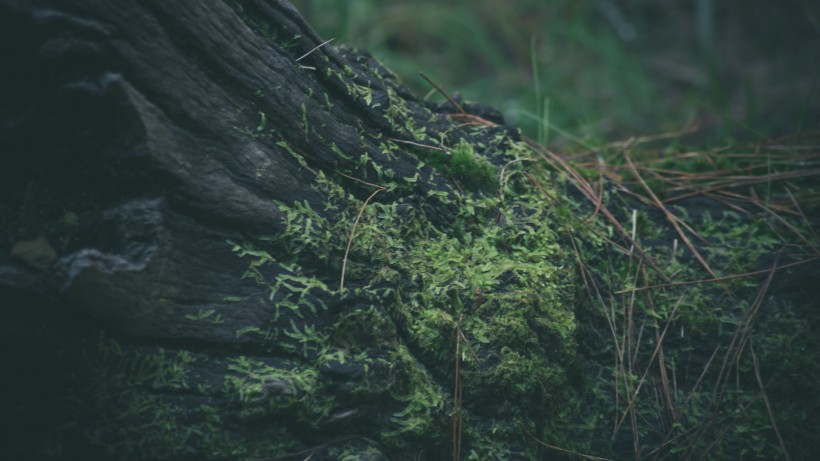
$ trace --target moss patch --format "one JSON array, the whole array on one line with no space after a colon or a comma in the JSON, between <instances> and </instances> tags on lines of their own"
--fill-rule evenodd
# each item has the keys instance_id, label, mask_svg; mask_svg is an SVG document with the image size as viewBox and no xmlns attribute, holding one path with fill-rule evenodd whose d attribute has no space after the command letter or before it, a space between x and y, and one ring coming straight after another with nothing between
<instances>
[{"instance_id":1,"label":"moss patch","mask_svg":"<svg viewBox=\"0 0 820 461\"><path fill-rule=\"evenodd\" d=\"M444 227L431 218L424 203L411 196L369 202L367 206L320 172L314 188L328 197L321 214L305 203L278 204L285 217L285 232L252 243L269 255L250 264L254 272L271 263L293 268L308 281L297 284L332 295L341 271L347 241L357 215L361 212L346 265L346 289L340 295L377 300L375 305L356 305L316 338L311 348L291 352L314 362L333 350L349 351L351 335L370 337L373 344L387 352L392 369L390 381L380 383L388 393L381 397L393 415L382 421L381 442L396 449L413 451L413 441L429 443L446 454L450 422L454 411L452 390L457 360L461 361L459 378L466 389L461 416L465 421L479 421L473 415L494 414L495 435L465 441L479 459L491 453L532 452L534 444L520 445L519 421L534 421L562 405L568 397L566 369L575 362L574 269L566 246L555 232L553 210L542 202L539 192L522 173L520 156L526 150L508 139L505 154L513 166L504 171L504 179L473 147L462 139L443 168L469 185L490 194L453 191L430 199L454 211ZM258 279L274 295L293 284L293 275L280 275L274 280ZM455 356L457 322L468 344L459 358ZM283 325L284 315L275 328L284 332L305 324Z\"/></svg>"}]
</instances>

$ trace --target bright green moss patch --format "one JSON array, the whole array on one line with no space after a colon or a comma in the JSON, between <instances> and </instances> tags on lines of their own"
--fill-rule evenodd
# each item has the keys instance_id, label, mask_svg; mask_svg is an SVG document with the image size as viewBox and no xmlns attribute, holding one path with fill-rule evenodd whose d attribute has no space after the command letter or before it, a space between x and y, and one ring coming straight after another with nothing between
<instances>
[{"instance_id":1,"label":"bright green moss patch","mask_svg":"<svg viewBox=\"0 0 820 461\"><path fill-rule=\"evenodd\" d=\"M499 185L499 171L488 162L486 158L476 153L473 146L462 138L453 148L446 151L432 150L418 151L418 156L434 167L447 173L466 189L471 191L478 190L491 193L497 190Z\"/></svg>"},{"instance_id":2,"label":"bright green moss patch","mask_svg":"<svg viewBox=\"0 0 820 461\"><path fill-rule=\"evenodd\" d=\"M343 190L335 181L320 172L314 186L328 200L319 207L307 203L279 204L285 230L278 235L235 246L238 255L256 257L249 273L265 286L276 306L275 338L299 338L293 347L277 344L308 363L316 363L332 353L344 358L355 352L363 361L370 343L387 353L392 371L385 376L376 366L350 392L362 394L387 391L379 397L392 412L380 428L384 443L401 450L411 450L413 440L424 440L446 453L448 427L454 412L452 391L457 360L461 362L458 379L471 391L459 415L466 421L477 421L473 415L495 414L495 436L468 441L476 458L535 449L521 447L515 421L530 421L559 407L568 397L566 368L575 362L574 267L566 245L555 231L553 211L540 197L540 193L521 172L523 147L500 139L495 147L505 149L508 163L501 193L500 171L463 139L438 166L465 188L428 197L429 202L450 211L445 223L428 214L429 205L412 196L372 201L367 205ZM343 311L332 326L314 329L311 319L327 317L333 308L311 309L304 298L285 316L283 308L297 293L293 286L319 299L341 295L361 297L376 304L359 304ZM322 386L304 390L306 400L292 403L297 414L312 401L324 401ZM282 272L273 279L260 277L265 268L290 268L295 273ZM333 294L344 263L347 289ZM460 357L455 357L457 323L464 338ZM263 384L256 378L235 388L253 391ZM343 258L354 221L360 212L346 262ZM472 194L471 190L486 190L486 196Z\"/></svg>"},{"instance_id":3,"label":"bright green moss patch","mask_svg":"<svg viewBox=\"0 0 820 461\"><path fill-rule=\"evenodd\" d=\"M448 167L448 171L468 188L489 191L498 187L497 172L489 163L486 159L476 154L472 146L463 139L452 151L452 157L449 162Z\"/></svg>"}]
</instances>

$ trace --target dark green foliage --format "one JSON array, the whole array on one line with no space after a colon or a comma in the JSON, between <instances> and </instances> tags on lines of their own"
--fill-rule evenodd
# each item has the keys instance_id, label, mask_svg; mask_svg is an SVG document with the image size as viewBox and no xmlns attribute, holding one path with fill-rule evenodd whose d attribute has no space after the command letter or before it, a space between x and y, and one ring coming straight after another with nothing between
<instances>
[{"instance_id":1,"label":"dark green foliage","mask_svg":"<svg viewBox=\"0 0 820 461\"><path fill-rule=\"evenodd\" d=\"M732 137L755 138L769 131L788 133L817 126L819 92L815 81L820 71L811 46L818 34L809 17L819 17L816 4L785 9L765 0L724 2L702 1L681 3L640 0L625 2L581 2L570 0L461 0L408 2L400 0L362 0L354 3L331 0L299 0L294 3L321 35L371 51L420 95L431 89L417 74L421 69L448 92L458 91L466 98L502 109L509 122L522 128L528 136L557 145L585 144L597 148L596 138L625 139L631 136L677 130L684 126L700 125L699 142L725 142ZM738 14L722 14L734 7Z\"/></svg>"},{"instance_id":2,"label":"dark green foliage","mask_svg":"<svg viewBox=\"0 0 820 461\"><path fill-rule=\"evenodd\" d=\"M608 453L611 459L631 459L639 445L641 458L673 460L706 459L779 459L787 451L792 459L810 459L811 432L818 422L816 409L820 399L807 390L820 372L816 341L819 322L816 284L808 281L818 274L811 247L819 242L807 225L814 217L786 217L754 199L756 193L766 197L766 204L793 204L782 184L772 181L766 170L747 168L762 159L782 173L799 170L802 165L774 152L749 153L734 147L738 153L718 160L727 173L715 175L703 165L714 164L706 151L691 162L657 161L647 152L637 154L673 179L680 172L692 175L683 186L696 190L717 184L731 189L734 171L753 172L759 179L748 203L739 192L737 203L703 198L666 205L716 276L710 276L660 210L615 193L605 194L602 205L612 212L625 229L629 229L635 211L635 239L649 259L642 261L636 250L618 249L612 242L623 241L607 220L599 217L592 226L577 227L581 234L575 239L586 275L578 315L581 351L591 372L582 413L603 416L590 420L595 434L614 433L612 441L580 431L575 442L585 441L594 453ZM667 192L668 177L657 175L652 190L662 199L682 193L679 189ZM808 179L788 186L817 191ZM769 269L795 262L797 267L778 270L769 281ZM633 173L627 187L642 191ZM591 213L580 207L580 215Z\"/></svg>"}]
</instances>

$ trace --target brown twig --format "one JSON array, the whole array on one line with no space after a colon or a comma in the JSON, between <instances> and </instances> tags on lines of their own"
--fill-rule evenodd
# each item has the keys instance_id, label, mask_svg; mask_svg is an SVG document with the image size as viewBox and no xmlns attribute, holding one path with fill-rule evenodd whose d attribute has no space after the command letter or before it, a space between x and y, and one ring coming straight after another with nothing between
<instances>
[{"instance_id":1,"label":"brown twig","mask_svg":"<svg viewBox=\"0 0 820 461\"><path fill-rule=\"evenodd\" d=\"M769 400L767 396L761 375L758 357L755 352L751 340L750 343L750 352L752 357L755 377L759 385L772 427L775 433L786 461L791 461L791 458L789 454L776 422L775 416Z\"/></svg>"},{"instance_id":2,"label":"brown twig","mask_svg":"<svg viewBox=\"0 0 820 461\"><path fill-rule=\"evenodd\" d=\"M680 296L668 318L663 330L658 339L654 350L645 369L643 374L639 380L636 388L630 397L627 403L627 409L622 414L618 423L618 425L622 424L624 419L633 408L639 392L645 381L650 368L659 352L669 327L674 318L683 299L683 296Z\"/></svg>"},{"instance_id":3,"label":"brown twig","mask_svg":"<svg viewBox=\"0 0 820 461\"><path fill-rule=\"evenodd\" d=\"M645 182L632 161L628 152L624 152L624 156L630 168L638 181L656 205L665 215L671 224L675 229L683 241L694 255L694 256L712 277L717 277L703 257L700 254L680 227L678 219L658 198Z\"/></svg>"},{"instance_id":4,"label":"brown twig","mask_svg":"<svg viewBox=\"0 0 820 461\"><path fill-rule=\"evenodd\" d=\"M722 364L715 382L712 399L713 406L720 401L725 390L729 373L730 361L736 364L736 368L739 368L739 360L752 329L752 324L757 315L758 310L762 305L775 274L780 267L778 265L782 250L776 256L773 265L768 271L768 276L761 285L755 297L733 337L724 356Z\"/></svg>"},{"instance_id":5,"label":"brown twig","mask_svg":"<svg viewBox=\"0 0 820 461\"><path fill-rule=\"evenodd\" d=\"M462 393L462 385L460 377L460 348L462 333L461 335L460 325L463 319L463 313L456 324L456 343L455 366L455 380L454 399L453 422L453 461L460 461L462 426Z\"/></svg>"},{"instance_id":6,"label":"brown twig","mask_svg":"<svg viewBox=\"0 0 820 461\"><path fill-rule=\"evenodd\" d=\"M365 181L346 174L338 171L335 172L338 174L346 178L366 185L372 187L383 190L387 190L388 189L384 186L383 186Z\"/></svg>"},{"instance_id":7,"label":"brown twig","mask_svg":"<svg viewBox=\"0 0 820 461\"><path fill-rule=\"evenodd\" d=\"M466 114L466 113L462 106L452 98L422 72L419 72L419 75L438 91L441 94L462 114Z\"/></svg>"},{"instance_id":8,"label":"brown twig","mask_svg":"<svg viewBox=\"0 0 820 461\"><path fill-rule=\"evenodd\" d=\"M811 233L814 240L818 240L818 237L812 225L803 211L799 203L794 196L791 191L789 187L784 187L790 199L802 220L804 224Z\"/></svg>"},{"instance_id":9,"label":"brown twig","mask_svg":"<svg viewBox=\"0 0 820 461\"><path fill-rule=\"evenodd\" d=\"M614 294L622 294L630 292L656 289L690 285L694 284L718 282L764 274L769 273L772 269L763 269L763 270L712 278L668 283L632 288L615 292ZM780 270L795 266L812 262L820 259L820 257L813 257L811 258L782 265L777 267L776 270Z\"/></svg>"},{"instance_id":10,"label":"brown twig","mask_svg":"<svg viewBox=\"0 0 820 461\"><path fill-rule=\"evenodd\" d=\"M569 174L570 178L575 186L587 199L593 203L597 203L598 199L596 194L588 182L565 160L529 138L524 138L527 145L540 155L546 161L551 164L557 164L565 171ZM607 219L621 236L625 240L634 248L647 265L657 272L658 276L667 283L669 280L660 267L647 255L639 244L633 240L629 234L607 208L602 205L600 211ZM533 177L529 176L531 181L535 181Z\"/></svg>"},{"instance_id":11,"label":"brown twig","mask_svg":"<svg viewBox=\"0 0 820 461\"><path fill-rule=\"evenodd\" d=\"M462 113L457 113L453 114L447 114L447 118L459 120L458 119L466 120L470 124L474 125L487 126L493 127L498 125L497 123L490 121L478 116L472 114Z\"/></svg>"},{"instance_id":12,"label":"brown twig","mask_svg":"<svg viewBox=\"0 0 820 461\"><path fill-rule=\"evenodd\" d=\"M517 421L517 423L523 432L531 439L538 444L551 449L554 450L571 455L594 461L613 461L612 459L606 458L590 455L585 454L562 448L552 445L548 444L537 438L526 429L520 421Z\"/></svg>"},{"instance_id":13,"label":"brown twig","mask_svg":"<svg viewBox=\"0 0 820 461\"><path fill-rule=\"evenodd\" d=\"M386 190L385 188L378 186L380 188L377 189L368 197L360 208L351 230L344 255L340 281L340 286L339 291L343 291L344 287L345 275L348 258L349 253L356 230L361 217L370 200L379 193Z\"/></svg>"},{"instance_id":14,"label":"brown twig","mask_svg":"<svg viewBox=\"0 0 820 461\"><path fill-rule=\"evenodd\" d=\"M411 141L403 140L392 138L387 138L391 141L411 145L428 149L441 151L446 153L450 152L446 149L440 147L424 144L419 143Z\"/></svg>"}]
</instances>

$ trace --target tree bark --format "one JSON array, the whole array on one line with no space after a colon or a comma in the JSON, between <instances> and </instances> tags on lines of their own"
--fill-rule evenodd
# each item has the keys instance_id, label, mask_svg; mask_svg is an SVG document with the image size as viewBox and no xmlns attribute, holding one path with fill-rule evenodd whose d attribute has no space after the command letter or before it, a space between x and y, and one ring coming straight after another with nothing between
<instances>
[{"instance_id":1,"label":"tree bark","mask_svg":"<svg viewBox=\"0 0 820 461\"><path fill-rule=\"evenodd\" d=\"M459 141L515 143L515 132L504 127L466 128L442 115L455 109L427 104L412 95L366 53L325 44L286 1L5 1L0 2L0 52L6 64L2 77L0 143L4 215L0 269L4 358L3 401L4 451L19 459L273 459L293 452L333 459L439 459L450 455L451 396L455 314L438 327L444 336L436 347L411 338L411 326L395 306L421 302L397 292L399 278L422 285L422 276L400 263L385 264L363 239L389 229L361 230L381 219L366 209L389 213L388 226L404 223L418 232L400 230L382 254L407 259L420 234L443 241L466 230L452 228L461 198L485 195L471 173L430 166L426 146L454 145ZM478 171L497 170L511 159L503 149L484 148ZM461 305L474 305L472 286L442 290L441 296ZM472 415L477 428L489 428L504 409L488 407ZM501 436L522 454L520 433ZM464 105L488 119L501 119L487 108ZM547 328L535 345L553 334ZM482 352L488 358L502 346Z\"/></svg>"},{"instance_id":2,"label":"tree bark","mask_svg":"<svg viewBox=\"0 0 820 461\"><path fill-rule=\"evenodd\" d=\"M541 459L592 452L619 458L729 453L753 440L763 459L791 440L810 440L816 425L815 399L793 375L815 376L817 341L817 237L809 232L817 210L796 205L815 189L782 189L783 208L763 208L760 200L732 203L733 214L696 188L670 212L644 181L598 189L577 176L563 177L544 165L565 162L543 150L534 154L494 109L458 101L435 105L415 97L369 54L324 42L288 2L277 0L0 0L0 295L0 452L3 459L244 460L291 459L431 460L450 459ZM774 410L750 412L764 390L761 379ZM764 444L777 417L785 438ZM779 408L789 408L803 416L784 421ZM703 259L683 237L687 232L703 249ZM768 158L764 183L793 177L770 175ZM585 199L561 185L575 182ZM749 289L756 275L761 289Z\"/></svg>"}]
</instances>

